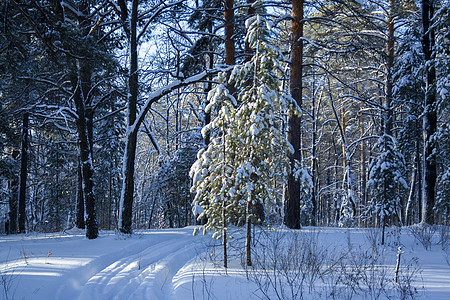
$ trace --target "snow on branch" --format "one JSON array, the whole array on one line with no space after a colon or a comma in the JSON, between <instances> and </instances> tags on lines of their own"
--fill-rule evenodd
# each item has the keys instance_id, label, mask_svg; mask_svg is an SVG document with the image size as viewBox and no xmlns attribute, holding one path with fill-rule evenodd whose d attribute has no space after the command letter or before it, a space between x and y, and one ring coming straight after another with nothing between
<instances>
[{"instance_id":1,"label":"snow on branch","mask_svg":"<svg viewBox=\"0 0 450 300\"><path fill-rule=\"evenodd\" d=\"M150 94L138 115L134 124L130 126L129 131L134 133L139 127L142 123L146 115L150 109L152 104L156 102L164 96L177 89L178 88L202 81L210 75L229 70L231 70L233 66L229 66L225 67L221 67L214 69L207 70L200 73L181 80L175 80L167 85L155 91Z\"/></svg>"}]
</instances>

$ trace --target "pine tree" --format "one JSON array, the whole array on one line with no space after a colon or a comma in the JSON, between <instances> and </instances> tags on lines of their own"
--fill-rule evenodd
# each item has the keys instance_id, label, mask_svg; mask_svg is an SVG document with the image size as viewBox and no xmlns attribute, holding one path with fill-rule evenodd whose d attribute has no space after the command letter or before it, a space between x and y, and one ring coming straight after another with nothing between
<instances>
[{"instance_id":1,"label":"pine tree","mask_svg":"<svg viewBox=\"0 0 450 300\"><path fill-rule=\"evenodd\" d=\"M294 0L292 3L292 12L293 16L292 23L292 60L290 70L290 93L298 106L302 106L303 55L303 36L304 0ZM284 223L290 228L300 229L300 207L299 203L300 193L300 184L290 173L286 187L284 205L285 214L284 217ZM287 135L288 141L292 144L294 152L289 155L291 168L295 168L297 164L301 161L301 122L300 115L290 110L287 120Z\"/></svg>"},{"instance_id":2,"label":"pine tree","mask_svg":"<svg viewBox=\"0 0 450 300\"><path fill-rule=\"evenodd\" d=\"M220 107L218 115L203 131L204 136L208 131L215 131L216 135L206 149L199 152L198 159L192 168L190 174L193 179L192 191L196 192L194 204L202 206L203 211L198 218L208 216L208 221L204 229L216 231L215 237L223 236L218 231L225 232L228 222L241 223L246 222L249 228L254 217L252 207L258 204L264 204L268 207L281 204L272 185L274 178L280 178L283 182L287 177L289 165L287 154L292 152L292 147L286 140L277 112L286 112L291 104L294 106L292 98L286 95L281 88L280 77L282 70L280 63L281 54L275 46L269 43L270 35L274 33L270 23L260 16L255 16L247 21L248 32L246 39L255 54L251 60L234 68L230 78L234 85L238 95L239 106L235 108L237 104L236 100L225 87L224 74L220 80L221 83L210 92L210 108ZM252 264L248 255L247 264ZM248 239L246 245L250 245Z\"/></svg>"}]
</instances>

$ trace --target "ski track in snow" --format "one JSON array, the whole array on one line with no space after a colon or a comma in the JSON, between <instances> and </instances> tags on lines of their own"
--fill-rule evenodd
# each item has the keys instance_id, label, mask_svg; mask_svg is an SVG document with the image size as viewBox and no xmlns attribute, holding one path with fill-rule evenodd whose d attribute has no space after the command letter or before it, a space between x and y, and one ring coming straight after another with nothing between
<instances>
[{"instance_id":1,"label":"ski track in snow","mask_svg":"<svg viewBox=\"0 0 450 300\"><path fill-rule=\"evenodd\" d=\"M223 269L215 267L206 261L198 260L207 249L207 244L211 242L211 236L192 236L193 226L179 229L154 230L137 233L130 237L122 237L109 232L102 232L97 240L87 240L81 232L65 234L40 234L0 236L0 299L35 300L104 300L148 299L155 300L182 300L193 299L194 292L197 299L209 299L210 295L205 295L205 287L217 294L212 299L258 299L253 293L256 288L248 281L236 261L232 262L227 274L223 274ZM450 300L450 265L445 259L439 245L434 244L433 251L426 251L406 230L401 241L406 245L402 264L405 264L414 257L419 257L420 277L417 286L424 286L424 291L418 294L418 299ZM338 249L350 239L346 229L324 228L321 234L321 241ZM351 243L357 246L365 243L366 235L362 229L352 229L351 233ZM397 252L396 247L385 246L388 263L394 267ZM11 283L7 298L4 293L2 282ZM238 231L234 234L238 237L243 234ZM396 240L394 235L388 239Z\"/></svg>"},{"instance_id":2,"label":"ski track in snow","mask_svg":"<svg viewBox=\"0 0 450 300\"><path fill-rule=\"evenodd\" d=\"M172 284L173 276L190 260L204 250L203 237L192 237L193 227L179 230L169 230L135 235L131 238L119 239L111 234L103 236L93 242L79 236L53 237L30 237L11 236L0 242L0 255L8 251L8 263L0 263L0 270L13 270L10 278L18 278L17 286L12 287L8 298L17 299L53 299L58 300L77 299L81 300L114 299L161 299L168 300L172 299L173 288ZM44 249L54 249L52 255L46 257L41 242L45 239L50 241ZM29 256L24 263L22 250ZM14 254L19 252L16 260L12 259ZM22 286L19 282L26 282L26 286Z\"/></svg>"},{"instance_id":3,"label":"ski track in snow","mask_svg":"<svg viewBox=\"0 0 450 300\"><path fill-rule=\"evenodd\" d=\"M194 248L198 246L186 237L181 238L175 237L165 242L161 242L149 247L138 253L119 259L100 271L90 278L84 286L82 292L78 298L79 300L98 299L167 299L172 290L172 279L176 272L180 268L197 253ZM64 299L63 295L60 299Z\"/></svg>"}]
</instances>

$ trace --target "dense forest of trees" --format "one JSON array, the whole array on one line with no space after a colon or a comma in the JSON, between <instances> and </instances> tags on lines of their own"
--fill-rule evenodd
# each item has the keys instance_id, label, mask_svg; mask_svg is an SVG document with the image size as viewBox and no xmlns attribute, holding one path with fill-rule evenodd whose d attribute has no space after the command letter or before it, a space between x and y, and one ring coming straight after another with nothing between
<instances>
[{"instance_id":1,"label":"dense forest of trees","mask_svg":"<svg viewBox=\"0 0 450 300\"><path fill-rule=\"evenodd\" d=\"M417 223L450 224L450 2L446 0L311 0L274 1L234 0L5 0L0 3L0 208L3 232L15 233L60 231L76 227L86 230L87 238L96 239L99 229L117 229L126 234L137 228L178 227L202 223L225 239L227 224L242 225L284 222L290 229L305 226L370 226L409 225Z\"/></svg>"}]
</instances>

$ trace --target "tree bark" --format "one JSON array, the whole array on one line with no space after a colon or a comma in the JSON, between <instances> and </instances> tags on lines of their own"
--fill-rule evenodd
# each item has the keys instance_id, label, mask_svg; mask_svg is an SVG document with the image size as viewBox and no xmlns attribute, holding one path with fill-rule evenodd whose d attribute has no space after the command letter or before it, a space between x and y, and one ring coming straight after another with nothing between
<instances>
[{"instance_id":1,"label":"tree bark","mask_svg":"<svg viewBox=\"0 0 450 300\"><path fill-rule=\"evenodd\" d=\"M84 207L83 185L83 180L81 168L81 163L82 162L78 161L77 175L78 179L77 190L77 204L76 223L76 227L80 229L85 229L85 225L84 214L85 214Z\"/></svg>"},{"instance_id":2,"label":"tree bark","mask_svg":"<svg viewBox=\"0 0 450 300\"><path fill-rule=\"evenodd\" d=\"M294 177L292 172L296 166L296 162L300 162L301 158L301 119L294 111L290 110L288 114L287 127L287 139L294 149L294 153L289 155L291 170L289 173L286 188L284 195L284 222L287 227L294 229L300 229L300 183ZM302 105L302 67L303 45L302 39L303 35L303 0L292 0L293 17L292 24L292 40L290 78L290 94L300 108Z\"/></svg>"},{"instance_id":3,"label":"tree bark","mask_svg":"<svg viewBox=\"0 0 450 300\"><path fill-rule=\"evenodd\" d=\"M98 226L95 205L94 182L94 172L92 150L93 143L89 128L88 119L87 106L89 102L91 85L91 79L92 71L91 62L86 59L77 59L76 63L72 64L71 81L74 92L73 99L78 117L76 121L79 143L79 151L83 184L82 186L86 217L85 221L86 231L86 237L89 239L94 239L98 237ZM80 10L86 17L90 10L88 1L81 1L79 5ZM80 20L79 26L83 28L88 28L87 23L89 19ZM89 53L85 53L85 57L89 57Z\"/></svg>"},{"instance_id":4,"label":"tree bark","mask_svg":"<svg viewBox=\"0 0 450 300\"><path fill-rule=\"evenodd\" d=\"M225 22L225 51L226 55L225 57L225 61L227 65L235 65L235 52L234 29L234 0L225 0L224 14Z\"/></svg>"},{"instance_id":5,"label":"tree bark","mask_svg":"<svg viewBox=\"0 0 450 300\"><path fill-rule=\"evenodd\" d=\"M132 234L132 214L134 195L134 185L135 157L137 142L137 134L140 126L145 119L146 115L150 109L152 104L156 102L164 96L176 89L202 80L212 74L219 72L206 71L182 80L176 80L150 94L138 113L136 104L138 96L138 72L137 33L138 11L139 0L133 0L130 18L128 23L128 14L125 1L119 0L119 5L121 8L121 17L124 29L129 39L130 63L130 68L128 82L128 124L126 136L126 143L123 161L123 167L122 172L123 178L121 194L119 204L118 219L118 226L120 231L127 234Z\"/></svg>"},{"instance_id":6,"label":"tree bark","mask_svg":"<svg viewBox=\"0 0 450 300\"><path fill-rule=\"evenodd\" d=\"M24 112L23 119L22 129L21 150L21 167L20 172L19 191L18 204L19 208L18 221L18 233L26 233L26 189L27 185L28 163L28 140L29 118L29 114Z\"/></svg>"},{"instance_id":7,"label":"tree bark","mask_svg":"<svg viewBox=\"0 0 450 300\"><path fill-rule=\"evenodd\" d=\"M252 194L252 199L248 200L246 209L247 211L246 233L246 239L245 243L246 253L246 266L252 266L251 251L251 227L253 216L252 211L252 207L253 191Z\"/></svg>"},{"instance_id":8,"label":"tree bark","mask_svg":"<svg viewBox=\"0 0 450 300\"><path fill-rule=\"evenodd\" d=\"M130 18L130 28L129 43L130 66L128 84L128 109L127 113L128 117L128 124L126 144L126 149L124 154L123 171L123 182L120 202L119 215L119 230L124 233L128 234L132 234L132 213L134 193L134 172L135 156L137 141L137 130L135 130L136 124L134 124L136 119L136 106L138 95L138 64L137 41L137 25L139 0L133 0Z\"/></svg>"},{"instance_id":9,"label":"tree bark","mask_svg":"<svg viewBox=\"0 0 450 300\"><path fill-rule=\"evenodd\" d=\"M392 99L393 88L392 75L392 71L394 64L394 60L395 32L393 11L394 7L394 0L389 0L388 16L387 29L388 34L386 48L386 68L387 73L385 87L384 120L384 133L387 135L392 135L393 121L393 114L391 105Z\"/></svg>"},{"instance_id":10,"label":"tree bark","mask_svg":"<svg viewBox=\"0 0 450 300\"><path fill-rule=\"evenodd\" d=\"M17 222L18 210L17 212L18 194L18 182L17 178L13 178L10 184L10 190L11 192L9 200L9 233L12 234L16 234L18 229Z\"/></svg>"},{"instance_id":11,"label":"tree bark","mask_svg":"<svg viewBox=\"0 0 450 300\"><path fill-rule=\"evenodd\" d=\"M367 185L366 156L365 151L366 153L365 141L361 139L360 150L360 185L361 203L363 208L367 207ZM360 125L360 133L361 137L363 137L365 132L363 115L361 114L359 119ZM365 222L365 226L367 226L367 222Z\"/></svg>"},{"instance_id":12,"label":"tree bark","mask_svg":"<svg viewBox=\"0 0 450 300\"><path fill-rule=\"evenodd\" d=\"M428 224L434 224L434 218L435 190L437 175L437 170L436 161L433 153L435 148L432 141L432 137L437 129L437 115L433 106L436 101L436 92L433 86L436 80L436 72L432 60L432 53L435 42L434 30L430 28L430 22L433 17L434 9L432 0L422 0L422 20L423 26L422 47L425 58L426 72L426 89L423 119L424 160L423 167L423 198L422 221Z\"/></svg>"},{"instance_id":13,"label":"tree bark","mask_svg":"<svg viewBox=\"0 0 450 300\"><path fill-rule=\"evenodd\" d=\"M95 197L93 189L94 184L93 179L93 175L94 171L92 158L86 123L85 109L84 100L81 95L81 90L80 85L76 81L74 97L73 96L78 117L76 122L79 140L79 152L81 163L81 167L83 182L83 194L85 202L86 214L86 236L90 239L95 239L98 235L98 227L96 218L95 203Z\"/></svg>"},{"instance_id":14,"label":"tree bark","mask_svg":"<svg viewBox=\"0 0 450 300\"><path fill-rule=\"evenodd\" d=\"M383 118L384 128L383 128L385 136L392 136L393 122L393 113L391 105L392 99L393 88L392 77L392 71L394 64L395 29L394 26L394 0L389 0L388 7L387 29L388 37L387 35L386 52L386 71L387 73L385 86L384 109L384 113ZM385 198L387 195L387 187L391 184L388 178L384 178L384 192ZM385 137L384 142L384 151L387 151L387 140ZM386 221L384 216L383 221L383 233Z\"/></svg>"},{"instance_id":15,"label":"tree bark","mask_svg":"<svg viewBox=\"0 0 450 300\"><path fill-rule=\"evenodd\" d=\"M231 66L235 65L235 51L234 28L234 0L225 0L224 5L224 13L225 25L224 23L225 31L225 61L226 65ZM228 83L227 87L230 93L230 94L234 95L236 91L235 90L234 85ZM231 70L227 72L227 78L228 80L231 74Z\"/></svg>"},{"instance_id":16,"label":"tree bark","mask_svg":"<svg viewBox=\"0 0 450 300\"><path fill-rule=\"evenodd\" d=\"M420 221L422 217L423 193L422 187L423 175L422 163L421 154L423 154L423 149L420 149L420 144L419 137L416 141L416 159L415 163L417 170L417 198L416 203L417 211L415 215L417 219L417 222L421 222Z\"/></svg>"},{"instance_id":17,"label":"tree bark","mask_svg":"<svg viewBox=\"0 0 450 300\"><path fill-rule=\"evenodd\" d=\"M414 192L416 188L416 180L417 168L415 167L414 166L411 181L411 185L407 201L407 206L406 204L405 212L404 225L407 226L411 225L412 224L411 219L411 209L413 201L414 193Z\"/></svg>"},{"instance_id":18,"label":"tree bark","mask_svg":"<svg viewBox=\"0 0 450 300\"><path fill-rule=\"evenodd\" d=\"M317 127L318 129L317 123L316 104L316 95L312 95L312 106L311 110L312 114L312 131L311 152L312 156L311 163L311 175L313 184L311 193L312 201L312 206L311 226L316 226L317 222L316 223L317 217L317 194L318 172L317 149ZM313 83L313 91L317 90L316 89ZM314 76L313 79L314 81Z\"/></svg>"}]
</instances>

